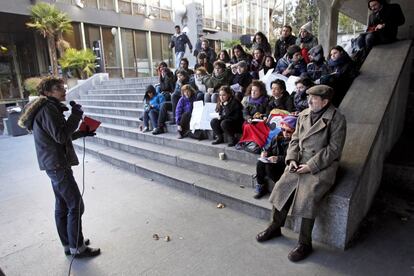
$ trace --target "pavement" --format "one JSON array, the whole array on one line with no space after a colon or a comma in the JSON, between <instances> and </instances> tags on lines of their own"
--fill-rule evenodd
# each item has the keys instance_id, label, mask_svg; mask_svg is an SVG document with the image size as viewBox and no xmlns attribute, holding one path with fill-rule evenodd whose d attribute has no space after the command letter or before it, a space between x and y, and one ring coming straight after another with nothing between
<instances>
[{"instance_id":1,"label":"pavement","mask_svg":"<svg viewBox=\"0 0 414 276\"><path fill-rule=\"evenodd\" d=\"M297 234L283 228L283 236L261 245L255 241L255 235L267 226L267 222L227 208L216 209L217 202L210 202L184 192L119 169L86 154L85 163L85 182L83 227L85 237L90 238L92 247L100 247L102 252L97 258L74 260L71 275L262 275L414 275L414 221L411 210L412 200L395 196L389 201L381 200L363 223L357 239L347 251L338 251L317 243L313 244L315 252L304 261L294 264L287 259L287 254L296 245ZM0 136L0 267L6 275L67 275L71 258L64 255L54 224L54 198L49 179L38 167L32 135L17 137ZM78 184L82 187L82 166L73 167ZM394 205L396 200L406 212L398 212L386 204ZM156 233L162 237L169 235L172 241L167 242L162 238L157 241L151 237Z\"/></svg>"}]
</instances>

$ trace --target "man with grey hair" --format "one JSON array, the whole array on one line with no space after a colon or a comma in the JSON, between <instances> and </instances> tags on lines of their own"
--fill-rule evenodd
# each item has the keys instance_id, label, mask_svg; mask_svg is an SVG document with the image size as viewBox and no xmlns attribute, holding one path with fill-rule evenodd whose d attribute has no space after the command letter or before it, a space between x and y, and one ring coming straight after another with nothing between
<instances>
[{"instance_id":1,"label":"man with grey hair","mask_svg":"<svg viewBox=\"0 0 414 276\"><path fill-rule=\"evenodd\" d=\"M340 158L345 141L346 131L346 122L345 117L330 103L333 96L333 89L325 85L318 85L307 89L309 108L300 113L297 122L296 129L291 138L285 159L286 167L284 173L276 183L269 199L273 206L272 218L271 223L267 229L259 233L256 238L259 243L281 236L281 229L288 215L302 218L298 244L288 255L290 261L295 262L305 259L312 251L312 231L315 219L320 208L320 203L334 184Z\"/></svg>"}]
</instances>

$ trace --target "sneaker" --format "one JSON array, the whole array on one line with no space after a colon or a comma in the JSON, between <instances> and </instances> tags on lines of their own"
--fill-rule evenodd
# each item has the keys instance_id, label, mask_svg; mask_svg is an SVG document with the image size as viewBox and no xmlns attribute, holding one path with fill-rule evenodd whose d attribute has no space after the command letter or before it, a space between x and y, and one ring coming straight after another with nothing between
<instances>
[{"instance_id":1,"label":"sneaker","mask_svg":"<svg viewBox=\"0 0 414 276\"><path fill-rule=\"evenodd\" d=\"M144 127L142 131L142 132L146 133L144 132L149 132L150 131L149 127Z\"/></svg>"},{"instance_id":2,"label":"sneaker","mask_svg":"<svg viewBox=\"0 0 414 276\"><path fill-rule=\"evenodd\" d=\"M156 135L164 133L164 132L163 128L155 128L152 133L154 135Z\"/></svg>"},{"instance_id":3,"label":"sneaker","mask_svg":"<svg viewBox=\"0 0 414 276\"><path fill-rule=\"evenodd\" d=\"M256 193L253 197L256 199L259 199L266 195L268 193L264 186L265 185L257 184L256 183L255 192Z\"/></svg>"}]
</instances>

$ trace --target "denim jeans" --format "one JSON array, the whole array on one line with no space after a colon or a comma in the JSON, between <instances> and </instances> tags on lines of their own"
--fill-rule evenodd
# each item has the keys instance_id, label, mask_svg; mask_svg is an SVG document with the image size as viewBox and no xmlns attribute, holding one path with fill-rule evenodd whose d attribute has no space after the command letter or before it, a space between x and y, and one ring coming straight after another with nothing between
<instances>
[{"instance_id":1,"label":"denim jeans","mask_svg":"<svg viewBox=\"0 0 414 276\"><path fill-rule=\"evenodd\" d=\"M176 52L175 55L175 67L177 70L180 66L180 62L182 58L183 58L185 53L183 52Z\"/></svg>"},{"instance_id":2,"label":"denim jeans","mask_svg":"<svg viewBox=\"0 0 414 276\"><path fill-rule=\"evenodd\" d=\"M148 128L149 126L149 121L151 121L152 127L154 129L158 127L158 114L159 114L158 110L152 109L149 110L144 112L144 126Z\"/></svg>"},{"instance_id":3,"label":"denim jeans","mask_svg":"<svg viewBox=\"0 0 414 276\"><path fill-rule=\"evenodd\" d=\"M69 246L72 252L76 252L76 241L78 241L79 252L82 252L85 246L82 231L81 217L84 211L84 206L79 189L73 175L72 168L63 168L65 169L51 170L45 171L51 180L52 185L55 196L55 220L58 233L63 246L65 247ZM79 236L77 235L78 231L79 226Z\"/></svg>"}]
</instances>

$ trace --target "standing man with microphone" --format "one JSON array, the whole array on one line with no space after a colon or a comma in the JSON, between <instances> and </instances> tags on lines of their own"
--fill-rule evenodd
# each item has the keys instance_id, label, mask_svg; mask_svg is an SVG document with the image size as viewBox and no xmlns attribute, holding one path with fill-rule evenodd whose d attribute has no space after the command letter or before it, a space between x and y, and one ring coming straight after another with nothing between
<instances>
[{"instance_id":1,"label":"standing man with microphone","mask_svg":"<svg viewBox=\"0 0 414 276\"><path fill-rule=\"evenodd\" d=\"M41 170L45 170L51 180L52 186L55 196L55 219L58 233L66 255L73 255L77 258L86 257L93 257L100 254L100 249L88 247L89 240L83 238L81 217L84 211L84 207L82 197L77 184L74 178L71 166L78 165L79 162L72 144L72 140L82 137L90 136L94 136L96 133L76 131L82 118L83 112L81 105L71 102L72 109L71 114L66 121L63 112L69 110L62 102L66 100L65 96L66 92L63 79L53 78L46 78L41 81L38 87L40 97L27 105L19 121L20 126L27 129L33 133L38 162Z\"/></svg>"}]
</instances>

